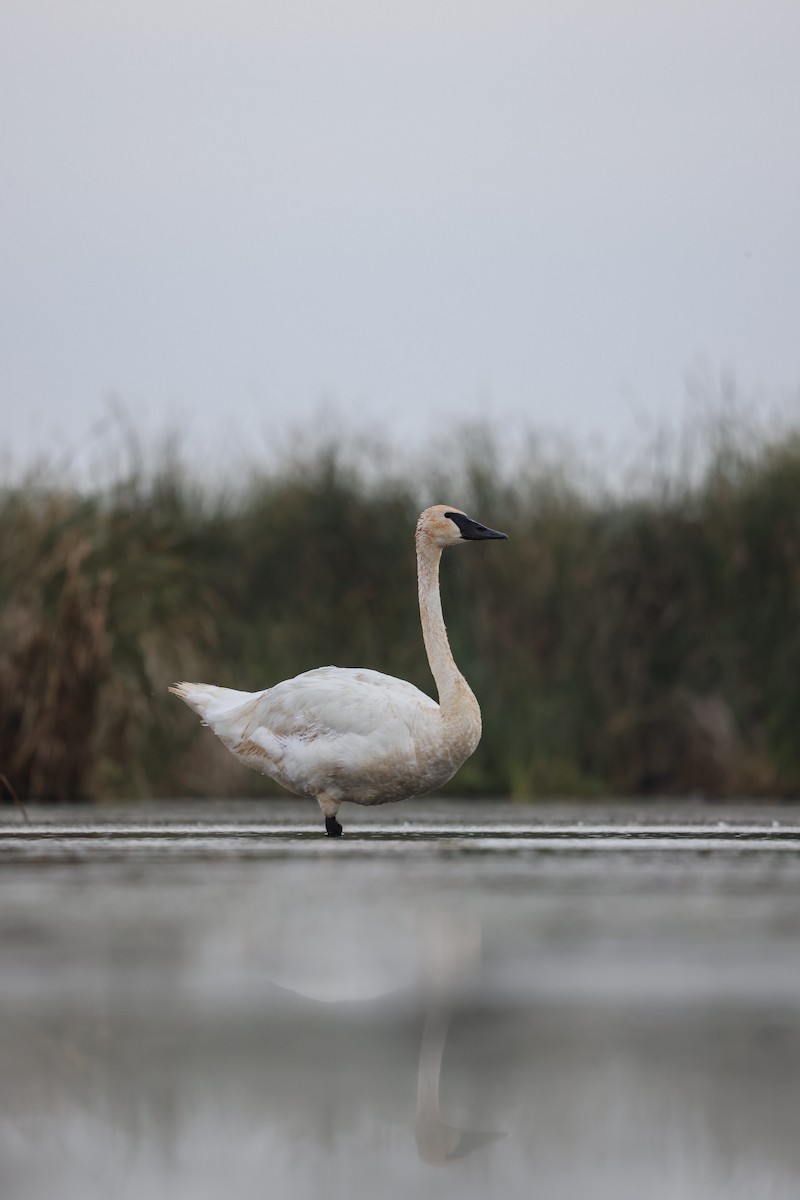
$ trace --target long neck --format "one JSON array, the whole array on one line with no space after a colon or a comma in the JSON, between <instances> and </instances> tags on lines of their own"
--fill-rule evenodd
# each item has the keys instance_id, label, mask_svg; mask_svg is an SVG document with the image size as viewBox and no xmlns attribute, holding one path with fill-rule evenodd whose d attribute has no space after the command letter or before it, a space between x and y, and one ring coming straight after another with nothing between
<instances>
[{"instance_id":1,"label":"long neck","mask_svg":"<svg viewBox=\"0 0 800 1200\"><path fill-rule=\"evenodd\" d=\"M453 704L464 692L473 697L453 658L442 613L439 583L439 567L442 550L424 538L418 536L416 541L420 615L424 642L429 663L436 684L441 708L446 708Z\"/></svg>"}]
</instances>

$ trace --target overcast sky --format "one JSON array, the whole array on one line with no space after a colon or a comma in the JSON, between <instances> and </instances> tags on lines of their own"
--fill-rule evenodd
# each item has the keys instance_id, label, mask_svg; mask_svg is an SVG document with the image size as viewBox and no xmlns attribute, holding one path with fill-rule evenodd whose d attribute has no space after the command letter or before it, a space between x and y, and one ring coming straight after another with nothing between
<instances>
[{"instance_id":1,"label":"overcast sky","mask_svg":"<svg viewBox=\"0 0 800 1200\"><path fill-rule=\"evenodd\" d=\"M222 457L269 444L273 436L332 400L348 419L412 441L465 415L618 437L648 414L657 418L681 409L686 371L733 372L743 392L800 404L800 4L795 0L386 0L3 0L0 22L0 324L4 445L17 456L82 439L113 393L149 428L181 422L188 444L216 448Z\"/></svg>"}]
</instances>

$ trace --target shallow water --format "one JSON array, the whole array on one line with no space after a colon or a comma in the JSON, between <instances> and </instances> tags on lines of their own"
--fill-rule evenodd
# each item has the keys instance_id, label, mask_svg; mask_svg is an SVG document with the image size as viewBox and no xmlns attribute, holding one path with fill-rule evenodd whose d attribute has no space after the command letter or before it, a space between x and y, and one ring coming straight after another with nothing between
<instances>
[{"instance_id":1,"label":"shallow water","mask_svg":"<svg viewBox=\"0 0 800 1200\"><path fill-rule=\"evenodd\" d=\"M32 810L30 825L8 808L0 829L0 1195L25 1198L188 1197L471 1197L776 1198L796 1198L800 1176L800 809L790 806L519 807L432 802L344 814L345 838L326 839L309 805L260 804Z\"/></svg>"}]
</instances>

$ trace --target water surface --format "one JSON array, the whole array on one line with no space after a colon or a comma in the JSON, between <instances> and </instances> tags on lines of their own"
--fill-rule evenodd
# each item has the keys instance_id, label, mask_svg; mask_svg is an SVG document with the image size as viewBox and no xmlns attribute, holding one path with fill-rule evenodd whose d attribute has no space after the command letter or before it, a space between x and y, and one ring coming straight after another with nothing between
<instances>
[{"instance_id":1,"label":"water surface","mask_svg":"<svg viewBox=\"0 0 800 1200\"><path fill-rule=\"evenodd\" d=\"M791 806L524 807L430 802L342 814L346 837L327 840L310 805L257 804L38 810L5 810L0 833L0 1184L3 1197L283 1197L598 1197L638 1198L796 1197L800 1175L800 952L800 810Z\"/></svg>"}]
</instances>

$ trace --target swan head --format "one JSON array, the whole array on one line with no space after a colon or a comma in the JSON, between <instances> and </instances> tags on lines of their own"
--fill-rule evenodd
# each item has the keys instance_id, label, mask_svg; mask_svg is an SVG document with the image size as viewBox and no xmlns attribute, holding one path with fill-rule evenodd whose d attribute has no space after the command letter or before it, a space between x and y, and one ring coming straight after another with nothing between
<instances>
[{"instance_id":1,"label":"swan head","mask_svg":"<svg viewBox=\"0 0 800 1200\"><path fill-rule=\"evenodd\" d=\"M485 526L471 518L461 510L453 506L440 504L428 508L421 513L417 525L417 537L441 548L472 540L507 539L508 535Z\"/></svg>"}]
</instances>

